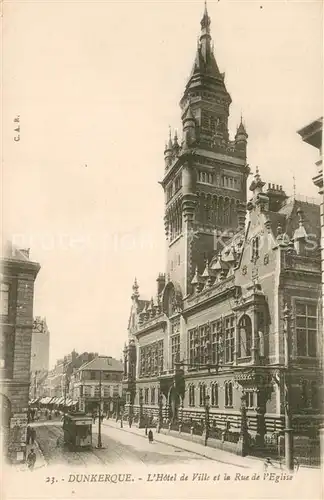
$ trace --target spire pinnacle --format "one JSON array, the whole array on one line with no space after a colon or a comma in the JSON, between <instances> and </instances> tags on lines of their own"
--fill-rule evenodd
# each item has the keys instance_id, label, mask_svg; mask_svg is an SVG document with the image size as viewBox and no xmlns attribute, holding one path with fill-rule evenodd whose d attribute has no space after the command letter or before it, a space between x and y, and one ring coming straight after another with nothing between
<instances>
[{"instance_id":1,"label":"spire pinnacle","mask_svg":"<svg viewBox=\"0 0 324 500\"><path fill-rule=\"evenodd\" d=\"M131 298L136 300L137 299L139 298L139 288L136 277L135 276L134 283L132 289L133 291L132 296Z\"/></svg>"},{"instance_id":2,"label":"spire pinnacle","mask_svg":"<svg viewBox=\"0 0 324 500\"><path fill-rule=\"evenodd\" d=\"M171 149L172 149L172 143L171 130L171 126L169 126L169 135L168 148Z\"/></svg>"},{"instance_id":3,"label":"spire pinnacle","mask_svg":"<svg viewBox=\"0 0 324 500\"><path fill-rule=\"evenodd\" d=\"M206 32L209 32L209 29L211 22L210 18L208 14L207 6L207 2L205 0L204 5L204 12L203 17L201 21L201 26L202 30L206 30Z\"/></svg>"},{"instance_id":4,"label":"spire pinnacle","mask_svg":"<svg viewBox=\"0 0 324 500\"><path fill-rule=\"evenodd\" d=\"M246 138L248 137L244 123L243 118L242 112L241 111L240 123L237 129L236 136L241 135L247 136L246 137Z\"/></svg>"}]
</instances>

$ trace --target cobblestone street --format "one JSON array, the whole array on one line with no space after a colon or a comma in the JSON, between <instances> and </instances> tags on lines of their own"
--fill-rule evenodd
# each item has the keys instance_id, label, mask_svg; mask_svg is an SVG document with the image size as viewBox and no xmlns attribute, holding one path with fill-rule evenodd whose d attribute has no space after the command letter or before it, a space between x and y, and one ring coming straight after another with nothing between
<instances>
[{"instance_id":1,"label":"cobblestone street","mask_svg":"<svg viewBox=\"0 0 324 500\"><path fill-rule=\"evenodd\" d=\"M150 443L141 436L131 435L120 430L102 425L102 439L103 449L100 450L95 448L97 441L97 433L93 432L93 446L92 450L72 451L63 443L62 423L51 423L46 425L37 426L37 441L44 458L49 465L56 464L64 465L63 464L88 466L109 464L124 465L139 464L146 465L155 464L153 465L176 463L187 463L202 462L204 458L176 447L156 442Z\"/></svg>"}]
</instances>

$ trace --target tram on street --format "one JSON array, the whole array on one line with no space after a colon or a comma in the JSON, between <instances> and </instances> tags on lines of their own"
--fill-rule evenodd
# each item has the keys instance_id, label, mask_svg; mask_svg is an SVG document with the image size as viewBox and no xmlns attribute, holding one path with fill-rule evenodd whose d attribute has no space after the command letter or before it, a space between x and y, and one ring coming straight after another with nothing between
<instances>
[{"instance_id":1,"label":"tram on street","mask_svg":"<svg viewBox=\"0 0 324 500\"><path fill-rule=\"evenodd\" d=\"M92 447L92 418L84 413L80 412L73 413L65 414L63 421L64 443L73 449L88 448Z\"/></svg>"}]
</instances>

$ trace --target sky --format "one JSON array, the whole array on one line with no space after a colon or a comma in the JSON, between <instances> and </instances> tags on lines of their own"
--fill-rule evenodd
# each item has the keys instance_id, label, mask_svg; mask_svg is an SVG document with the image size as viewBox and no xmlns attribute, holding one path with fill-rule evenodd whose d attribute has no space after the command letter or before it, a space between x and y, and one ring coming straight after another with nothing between
<instances>
[{"instance_id":1,"label":"sky","mask_svg":"<svg viewBox=\"0 0 324 500\"><path fill-rule=\"evenodd\" d=\"M202 1L11 1L3 2L2 121L2 170L3 202L2 216L4 236L12 239L19 247L30 248L31 258L42 265L35 283L34 315L45 316L51 333L50 365L75 348L78 352L91 351L119 358L126 338L133 280L137 277L142 299L156 294L156 276L165 269L166 250L163 221L163 191L159 184L164 172L163 150L169 127L178 129L181 136L179 103L193 63L204 5ZM234 134L242 112L249 136L248 161L252 170L258 165L263 180L281 185L292 195L295 175L296 192L311 197L318 195L311 178L316 172L317 150L302 142L297 130L322 115L323 98L322 93L322 1L221 1L207 2L216 57L232 99L229 129ZM14 117L20 115L20 141L14 141Z\"/></svg>"}]
</instances>

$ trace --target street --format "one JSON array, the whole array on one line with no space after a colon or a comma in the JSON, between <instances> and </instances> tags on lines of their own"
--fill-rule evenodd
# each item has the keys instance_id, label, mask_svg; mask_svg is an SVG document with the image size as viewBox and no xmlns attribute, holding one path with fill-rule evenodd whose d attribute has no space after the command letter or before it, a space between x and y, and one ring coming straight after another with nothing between
<instances>
[{"instance_id":1,"label":"street","mask_svg":"<svg viewBox=\"0 0 324 500\"><path fill-rule=\"evenodd\" d=\"M175 463L180 464L191 464L200 463L206 460L202 457L190 452L185 451L175 447L156 442L150 443L143 437L130 434L118 429L102 425L102 439L103 449L96 449L97 439L97 425L94 426L93 433L93 450L70 451L63 442L62 422L47 422L39 425L35 425L37 441L47 463L50 465L58 464L63 465L81 465L85 467L110 464L121 465L158 465Z\"/></svg>"}]
</instances>

